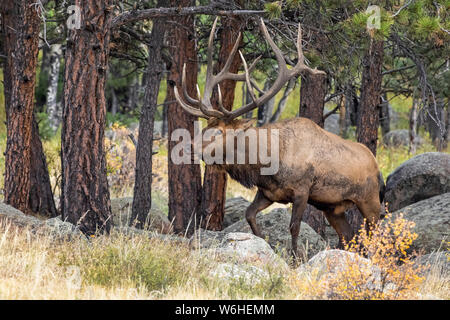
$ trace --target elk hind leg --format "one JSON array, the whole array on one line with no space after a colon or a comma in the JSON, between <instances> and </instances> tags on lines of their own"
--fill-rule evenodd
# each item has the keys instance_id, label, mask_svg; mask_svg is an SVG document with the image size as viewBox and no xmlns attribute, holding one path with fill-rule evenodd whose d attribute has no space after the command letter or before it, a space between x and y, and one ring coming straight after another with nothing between
<instances>
[{"instance_id":1,"label":"elk hind leg","mask_svg":"<svg viewBox=\"0 0 450 320\"><path fill-rule=\"evenodd\" d=\"M263 210L269 206L274 202L265 197L262 191L258 190L258 191L253 201L249 206L246 211L246 219L249 224L251 228L253 233L257 236L262 238L262 235L256 223L256 215L262 210Z\"/></svg>"},{"instance_id":2,"label":"elk hind leg","mask_svg":"<svg viewBox=\"0 0 450 320\"><path fill-rule=\"evenodd\" d=\"M344 249L344 243L348 243L354 236L353 231L345 216L345 211L347 208L347 206L339 206L332 210L327 210L324 212L327 219L331 226L334 228L338 235L339 239L339 244L337 248Z\"/></svg>"},{"instance_id":3,"label":"elk hind leg","mask_svg":"<svg viewBox=\"0 0 450 320\"><path fill-rule=\"evenodd\" d=\"M364 219L366 219L366 225L367 229L376 224L380 219L380 212L381 204L379 200L378 196L374 196L373 199L357 203L356 204Z\"/></svg>"}]
</instances>

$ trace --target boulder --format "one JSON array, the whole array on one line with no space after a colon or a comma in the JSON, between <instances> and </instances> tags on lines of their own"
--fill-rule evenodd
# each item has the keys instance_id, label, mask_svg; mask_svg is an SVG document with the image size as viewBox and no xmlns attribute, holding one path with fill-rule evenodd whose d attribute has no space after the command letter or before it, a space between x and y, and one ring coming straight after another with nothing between
<instances>
[{"instance_id":1,"label":"boulder","mask_svg":"<svg viewBox=\"0 0 450 320\"><path fill-rule=\"evenodd\" d=\"M431 253L442 248L446 241L449 241L450 229L450 192L442 195L436 196L413 204L403 208L393 213L393 219L398 214L403 213L405 219L415 222L414 232L418 233L418 237L412 244L411 249L418 251L424 251L424 253Z\"/></svg>"},{"instance_id":2,"label":"boulder","mask_svg":"<svg viewBox=\"0 0 450 320\"><path fill-rule=\"evenodd\" d=\"M83 237L83 234L78 227L69 222L61 220L60 216L45 220L43 223L41 232L49 231L50 234L56 237L61 238L66 238Z\"/></svg>"},{"instance_id":3,"label":"boulder","mask_svg":"<svg viewBox=\"0 0 450 320\"><path fill-rule=\"evenodd\" d=\"M241 220L245 220L245 212L247 208L251 203L245 199L241 197L227 199L225 203L224 214L223 229Z\"/></svg>"},{"instance_id":4,"label":"boulder","mask_svg":"<svg viewBox=\"0 0 450 320\"><path fill-rule=\"evenodd\" d=\"M21 227L28 227L33 228L41 226L43 221L35 217L30 215L26 215L19 210L2 202L0 202L0 221L3 222L10 223L16 226Z\"/></svg>"},{"instance_id":5,"label":"boulder","mask_svg":"<svg viewBox=\"0 0 450 320\"><path fill-rule=\"evenodd\" d=\"M195 249L199 249L214 248L220 246L224 239L227 234L222 231L213 231L201 229L197 229L194 234L190 238L190 246Z\"/></svg>"},{"instance_id":6,"label":"boulder","mask_svg":"<svg viewBox=\"0 0 450 320\"><path fill-rule=\"evenodd\" d=\"M15 226L23 228L29 228L33 234L51 236L57 238L64 238L83 237L83 235L79 228L68 222L62 221L60 217L56 217L45 220L43 220L31 215L27 215L13 207L0 202L0 221L4 221L6 223L10 223Z\"/></svg>"},{"instance_id":7,"label":"boulder","mask_svg":"<svg viewBox=\"0 0 450 320\"><path fill-rule=\"evenodd\" d=\"M392 212L419 201L430 198L434 196L450 192L450 154L435 152L431 152L418 155L408 160L402 164L387 177L386 186L385 200L388 204L389 211Z\"/></svg>"},{"instance_id":8,"label":"boulder","mask_svg":"<svg viewBox=\"0 0 450 320\"><path fill-rule=\"evenodd\" d=\"M231 263L219 263L212 271L211 269L210 275L217 278L221 280L229 281L234 282L232 281L242 282L248 285L253 285L262 281L269 278L268 273L260 268L252 265L246 265Z\"/></svg>"},{"instance_id":9,"label":"boulder","mask_svg":"<svg viewBox=\"0 0 450 320\"><path fill-rule=\"evenodd\" d=\"M378 267L374 266L370 260L362 257L354 253L342 250L333 249L319 252L306 263L299 266L296 270L298 277L303 278L307 277L311 281L316 281L327 285L330 281L332 282L337 276L342 275L345 271L358 269L367 281L363 285L364 289L375 290L383 290L382 282L381 271ZM334 294L331 288L327 288L326 295L329 298L333 298Z\"/></svg>"},{"instance_id":10,"label":"boulder","mask_svg":"<svg viewBox=\"0 0 450 320\"><path fill-rule=\"evenodd\" d=\"M131 214L133 198L131 197L125 197L123 198L117 198L111 199L112 221L113 226L118 227L125 227L130 225ZM148 230L161 232L162 233L170 233L172 229L171 224L167 217L167 215L158 208L156 204L152 203L152 207L150 211L149 216Z\"/></svg>"},{"instance_id":11,"label":"boulder","mask_svg":"<svg viewBox=\"0 0 450 320\"><path fill-rule=\"evenodd\" d=\"M370 270L372 267L372 262L368 259L362 257L354 253L343 250L335 249L325 250L318 253L305 263L299 266L296 270L298 274L311 273L313 272L317 279L321 278L326 275L337 274L343 271L351 264L356 263L361 268L366 268Z\"/></svg>"},{"instance_id":12,"label":"boulder","mask_svg":"<svg viewBox=\"0 0 450 320\"><path fill-rule=\"evenodd\" d=\"M405 129L401 129L397 130L393 130L387 133L383 138L383 143L385 146L392 147L408 146L410 142L409 134L409 130ZM424 141L419 135L416 140L418 146L424 143Z\"/></svg>"},{"instance_id":13,"label":"boulder","mask_svg":"<svg viewBox=\"0 0 450 320\"><path fill-rule=\"evenodd\" d=\"M421 256L417 257L414 261L414 265L423 269L421 273L426 276L430 275L435 274L439 275L439 277L446 278L450 275L450 254L449 250L444 252L435 252Z\"/></svg>"},{"instance_id":14,"label":"boulder","mask_svg":"<svg viewBox=\"0 0 450 320\"><path fill-rule=\"evenodd\" d=\"M291 250L291 237L289 229L291 215L285 208L277 208L266 214L259 213L257 216L257 223L264 237L265 237L272 248ZM306 257L310 257L326 247L326 243L307 223L302 223L298 240L298 247L302 252L302 258ZM224 233L235 232L239 232L252 233L250 226L246 220L241 220L223 230Z\"/></svg>"},{"instance_id":15,"label":"boulder","mask_svg":"<svg viewBox=\"0 0 450 320\"><path fill-rule=\"evenodd\" d=\"M207 249L207 254L214 254L219 259L228 262L231 260L237 263L266 264L282 265L282 266L287 268L286 263L281 260L275 253L266 241L252 234L239 232L226 233L220 244L213 248Z\"/></svg>"}]
</instances>

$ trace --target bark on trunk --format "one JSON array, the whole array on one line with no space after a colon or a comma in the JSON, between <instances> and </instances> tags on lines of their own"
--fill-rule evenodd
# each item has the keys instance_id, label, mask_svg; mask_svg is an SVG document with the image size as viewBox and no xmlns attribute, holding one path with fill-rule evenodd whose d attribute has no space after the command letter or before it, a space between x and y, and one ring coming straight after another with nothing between
<instances>
[{"instance_id":1,"label":"bark on trunk","mask_svg":"<svg viewBox=\"0 0 450 320\"><path fill-rule=\"evenodd\" d=\"M300 97L300 101L299 116L302 117L309 118L323 128L324 122L323 114L324 106L324 101L327 89L326 86L326 75L319 74L313 75L306 73L304 77L301 82Z\"/></svg>"},{"instance_id":2,"label":"bark on trunk","mask_svg":"<svg viewBox=\"0 0 450 320\"><path fill-rule=\"evenodd\" d=\"M362 78L360 109L358 110L357 133L357 141L367 146L375 156L377 147L379 120L379 112L378 108L380 104L381 100L382 68L383 56L383 41L372 40L363 62L364 66Z\"/></svg>"},{"instance_id":3,"label":"bark on trunk","mask_svg":"<svg viewBox=\"0 0 450 320\"><path fill-rule=\"evenodd\" d=\"M118 110L118 99L114 88L112 88L111 91L111 113L112 115L116 115Z\"/></svg>"},{"instance_id":4,"label":"bark on trunk","mask_svg":"<svg viewBox=\"0 0 450 320\"><path fill-rule=\"evenodd\" d=\"M202 213L202 226L207 229L212 230L223 230L224 209L226 197L227 174L211 166L206 166L203 182L201 207ZM218 60L214 68L215 75L223 68L238 35L242 22L239 18L229 18L227 19L222 19L222 25L219 36L220 40L220 50ZM220 83L224 107L228 110L232 110L235 94L236 82L227 80ZM236 55L230 68L230 72L237 73L240 65L240 58ZM218 109L218 95L215 89L212 99L212 104L214 108Z\"/></svg>"},{"instance_id":5,"label":"bark on trunk","mask_svg":"<svg viewBox=\"0 0 450 320\"><path fill-rule=\"evenodd\" d=\"M34 116L33 114L32 134L31 151L30 178L30 188L29 207L32 212L48 217L56 217L58 214L55 204L49 176L45 154L44 155L42 144L39 135L39 128Z\"/></svg>"},{"instance_id":6,"label":"bark on trunk","mask_svg":"<svg viewBox=\"0 0 450 320\"><path fill-rule=\"evenodd\" d=\"M372 40L368 50L363 61L364 66L362 79L360 105L359 105L357 121L357 141L367 146L375 156L377 147L379 120L379 107L381 100L382 68L383 56L383 51L384 41ZM358 209L354 208L346 212L347 220L352 228L354 233L357 234L363 222L363 218Z\"/></svg>"},{"instance_id":7,"label":"bark on trunk","mask_svg":"<svg viewBox=\"0 0 450 320\"><path fill-rule=\"evenodd\" d=\"M346 138L348 137L348 133L349 121L347 111L347 105L346 96L344 93L341 98L340 104L339 123L339 133L341 137Z\"/></svg>"},{"instance_id":8,"label":"bark on trunk","mask_svg":"<svg viewBox=\"0 0 450 320\"><path fill-rule=\"evenodd\" d=\"M308 118L323 128L324 124L323 111L324 113L324 101L326 93L326 75L314 75L306 74L304 78L301 79L299 116L302 117ZM302 216L302 220L312 227L317 233L323 235L325 228L325 217L322 211L316 209L309 205L308 205Z\"/></svg>"},{"instance_id":9,"label":"bark on trunk","mask_svg":"<svg viewBox=\"0 0 450 320\"><path fill-rule=\"evenodd\" d=\"M112 15L109 11L113 1L87 0L81 8L81 29L69 31L65 60L66 61L63 110L62 145L62 218L74 224L79 224L82 231L90 236L97 232L109 231L110 225L111 210L106 168L106 160L104 148L104 132L106 112L105 84L108 62L110 34L109 26Z\"/></svg>"},{"instance_id":10,"label":"bark on trunk","mask_svg":"<svg viewBox=\"0 0 450 320\"><path fill-rule=\"evenodd\" d=\"M167 105L164 105L162 108L162 137L167 137L168 135L168 117L167 113L168 109Z\"/></svg>"},{"instance_id":11,"label":"bark on trunk","mask_svg":"<svg viewBox=\"0 0 450 320\"><path fill-rule=\"evenodd\" d=\"M347 118L351 126L356 126L357 122L357 117L359 106L359 104L358 97L352 84L349 84L346 86L345 93L346 108L347 114Z\"/></svg>"},{"instance_id":12,"label":"bark on trunk","mask_svg":"<svg viewBox=\"0 0 450 320\"><path fill-rule=\"evenodd\" d=\"M390 130L390 121L389 108L389 104L386 93L385 95L384 93L383 101L380 105L379 111L379 115L381 131L383 138Z\"/></svg>"},{"instance_id":13,"label":"bark on trunk","mask_svg":"<svg viewBox=\"0 0 450 320\"><path fill-rule=\"evenodd\" d=\"M172 24L168 39L172 61L167 81L167 101L172 103L168 104L168 110L169 160L168 168L169 190L169 220L173 221L174 231L178 233L185 232L188 226L191 228L195 226L199 217L199 213L201 197L201 174L200 165L196 164L174 164L171 158L172 149L179 143L170 139L173 131L179 128L186 128L190 133L192 138L194 135L194 121L197 119L183 111L181 107L175 102L174 87L176 84L181 89L181 81L183 66L185 63L187 76L186 78L188 93L195 98L196 94L197 72L198 72L194 30L194 16L187 16L185 17L173 17L178 25ZM169 5L180 7L192 5L193 1L189 0L177 1L171 0Z\"/></svg>"},{"instance_id":14,"label":"bark on trunk","mask_svg":"<svg viewBox=\"0 0 450 320\"><path fill-rule=\"evenodd\" d=\"M7 142L5 156L5 181L4 188L5 202L26 213L38 212L48 215L52 215L56 213L44 156L39 138L37 126L34 120L34 105L40 21L37 9L30 1L18 1L2 3L0 7L2 18L2 32L4 36L4 44L6 59L4 73L5 95L5 104L7 124ZM36 188L40 188L38 193Z\"/></svg>"},{"instance_id":15,"label":"bark on trunk","mask_svg":"<svg viewBox=\"0 0 450 320\"><path fill-rule=\"evenodd\" d=\"M416 153L417 145L417 124L418 110L417 105L418 107L418 102L416 98L414 98L413 101L412 107L410 112L409 123L409 136L410 140L409 147L409 153L413 155Z\"/></svg>"},{"instance_id":16,"label":"bark on trunk","mask_svg":"<svg viewBox=\"0 0 450 320\"><path fill-rule=\"evenodd\" d=\"M164 67L161 55L164 42L164 38L166 25L162 19L152 21L154 25L152 30L149 47L148 46L149 55L146 79L145 97L143 103L139 125L139 132L136 155L135 183L134 188L131 221L139 228L145 227L148 218L148 214L151 208L152 160L154 117L156 108L159 89ZM166 6L166 1L159 0L159 6Z\"/></svg>"},{"instance_id":17,"label":"bark on trunk","mask_svg":"<svg viewBox=\"0 0 450 320\"><path fill-rule=\"evenodd\" d=\"M60 44L56 44L51 47L49 54L50 56L50 68L49 73L47 95L47 109L48 117L51 128L55 131L57 130L60 124L61 120L61 111L60 106L57 101L57 93L59 77L60 64L60 60L62 52Z\"/></svg>"}]
</instances>

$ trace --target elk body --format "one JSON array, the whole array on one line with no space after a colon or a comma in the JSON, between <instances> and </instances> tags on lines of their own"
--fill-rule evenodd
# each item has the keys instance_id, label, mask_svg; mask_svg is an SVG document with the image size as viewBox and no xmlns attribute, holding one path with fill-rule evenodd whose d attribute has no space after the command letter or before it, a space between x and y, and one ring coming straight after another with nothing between
<instances>
[{"instance_id":1,"label":"elk body","mask_svg":"<svg viewBox=\"0 0 450 320\"><path fill-rule=\"evenodd\" d=\"M226 162L214 165L226 172L234 179L249 188L256 186L258 190L254 200L246 211L246 218L254 234L263 237L256 223L256 214L275 202L293 204L290 228L292 239L292 250L295 256L297 249L297 242L303 213L308 203L323 211L331 226L336 230L342 243L343 238L348 242L353 236L351 227L346 220L344 211L355 204L369 223L375 223L379 220L381 203L384 189L384 183L374 156L367 147L361 144L346 140L323 129L307 118L295 118L265 125L258 128L253 127L254 120L236 118L263 104L274 96L290 78L297 76L302 72L323 73L305 66L301 43L301 30L299 26L297 46L298 54L298 64L289 70L280 49L275 45L262 21L260 26L264 36L274 52L278 63L279 75L270 89L266 93L256 88L261 94L257 99L252 91L256 86L254 81L250 79L250 73L255 64L248 68L243 56L239 51L245 70L245 74L232 74L228 72L229 65L237 51L239 37L223 70L217 75L212 75L212 44L217 18L210 36L208 48L208 65L204 98L200 100L200 90L198 90L198 100L188 96L183 74L182 88L185 101L181 98L177 89L175 89L176 98L185 111L208 120L208 126L203 130L216 129L216 136L210 141L203 143L203 148L216 144L216 148L222 148L224 157L229 150L229 141L237 142L239 134L245 134L253 129L257 137L264 132L276 132L278 149L274 150L272 139L268 139L269 152L278 152L279 166L277 173L269 175L261 175L262 162L239 164ZM234 111L228 111L222 106L219 83L226 79L245 81L252 94L252 102ZM219 110L213 109L209 100L213 89L217 86L219 95ZM243 152L249 157L249 144L242 150L238 150L234 142L235 153ZM230 139L226 134L231 130L241 130L238 134Z\"/></svg>"}]
</instances>

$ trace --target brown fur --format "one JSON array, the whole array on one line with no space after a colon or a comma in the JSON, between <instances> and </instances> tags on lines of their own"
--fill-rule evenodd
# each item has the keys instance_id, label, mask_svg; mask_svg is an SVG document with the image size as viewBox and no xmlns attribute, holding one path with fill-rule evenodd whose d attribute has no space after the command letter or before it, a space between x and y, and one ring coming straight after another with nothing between
<instances>
[{"instance_id":1,"label":"brown fur","mask_svg":"<svg viewBox=\"0 0 450 320\"><path fill-rule=\"evenodd\" d=\"M280 163L279 172L271 176L260 175L261 164L225 164L216 166L228 172L230 176L248 188L255 186L259 189L253 202L246 211L246 217L255 235L262 236L256 224L256 214L274 202L285 203L293 203L293 209L290 227L293 253L297 251L297 240L303 211L308 203L323 211L330 223L337 232L340 239L350 240L353 236L351 229L344 216L344 211L355 203L368 222L375 223L379 220L380 206L380 192L384 185L375 158L368 148L361 144L347 140L324 130L309 119L303 118L294 118L266 125L260 128L252 128L258 132L261 128L279 130ZM236 129L241 128L246 131L254 122L247 120L233 120L228 123L217 119L208 121L208 128L220 128L225 136L225 129ZM217 141L203 143L203 147Z\"/></svg>"}]
</instances>

